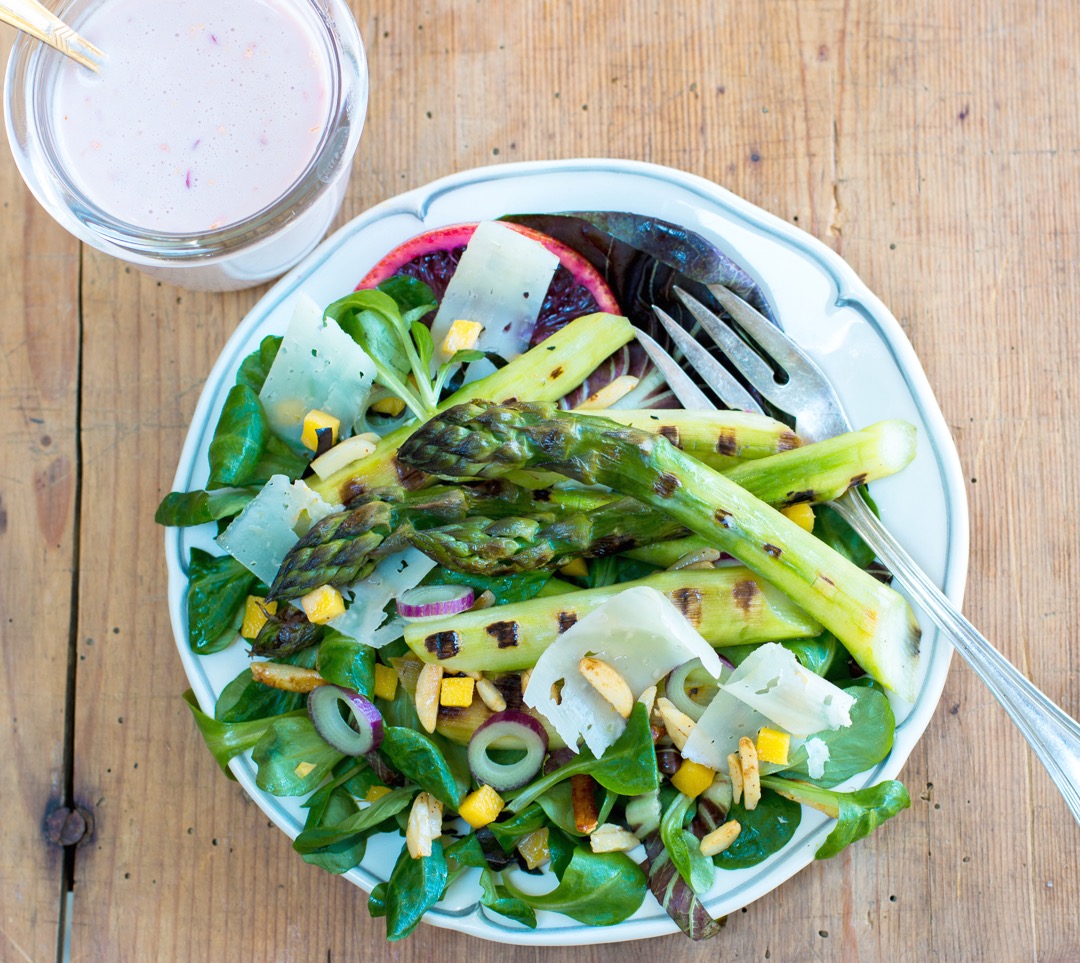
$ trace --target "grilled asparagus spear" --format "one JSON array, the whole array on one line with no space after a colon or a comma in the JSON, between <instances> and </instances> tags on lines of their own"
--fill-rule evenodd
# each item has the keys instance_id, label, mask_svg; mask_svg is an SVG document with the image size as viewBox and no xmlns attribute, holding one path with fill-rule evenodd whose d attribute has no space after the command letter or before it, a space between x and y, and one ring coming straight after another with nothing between
<instances>
[{"instance_id":1,"label":"grilled asparagus spear","mask_svg":"<svg viewBox=\"0 0 1080 963\"><path fill-rule=\"evenodd\" d=\"M671 445L666 439L604 419L563 412L551 404L502 404L475 402L455 406L432 419L402 445L398 457L405 465L447 477L498 477L512 470L535 468L558 472L586 484L602 484L657 507L770 581L837 636L866 672L907 700L914 700L917 673L919 629L908 602L744 489Z\"/></svg>"},{"instance_id":2,"label":"grilled asparagus spear","mask_svg":"<svg viewBox=\"0 0 1080 963\"><path fill-rule=\"evenodd\" d=\"M550 523L563 514L591 510L617 497L600 492L529 490L501 481L468 487L439 486L410 493L399 485L372 491L369 499L350 509L324 517L301 538L283 560L266 601L297 598L323 584L346 586L369 574L379 559L407 547L409 533L449 522L459 522L474 514L495 517L530 515Z\"/></svg>"},{"instance_id":3,"label":"grilled asparagus spear","mask_svg":"<svg viewBox=\"0 0 1080 963\"><path fill-rule=\"evenodd\" d=\"M474 518L407 535L412 544L445 566L474 574L497 575L562 565L576 557L594 557L637 549L637 556L665 567L684 554L712 543L704 537L688 535L688 530L666 513L629 497L597 507L594 511L562 518L546 526L535 518ZM776 509L800 502L816 503L833 499L851 487L901 470L914 454L914 428L903 421L888 421L817 443L730 467L722 473ZM663 549L675 539L679 543L671 552Z\"/></svg>"}]
</instances>

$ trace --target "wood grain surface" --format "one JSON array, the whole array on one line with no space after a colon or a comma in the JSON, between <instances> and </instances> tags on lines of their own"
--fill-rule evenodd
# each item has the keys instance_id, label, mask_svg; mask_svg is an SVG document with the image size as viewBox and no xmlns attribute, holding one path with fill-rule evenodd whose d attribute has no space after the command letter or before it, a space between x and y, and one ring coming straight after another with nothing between
<instances>
[{"instance_id":1,"label":"wood grain surface","mask_svg":"<svg viewBox=\"0 0 1080 963\"><path fill-rule=\"evenodd\" d=\"M177 695L186 687L167 618L162 537L151 516L169 485L200 388L221 346L262 291L198 295L160 284L76 243L37 207L6 153L0 159L3 218L0 236L0 659L0 701L7 721L0 882L0 960L54 960L69 925L71 961L602 960L692 960L1080 960L1080 832L1047 777L991 697L958 659L936 716L903 772L914 805L871 838L808 870L729 920L721 937L698 947L676 936L634 945L551 950L504 947L424 926L407 943L387 946L360 890L304 864L237 785L221 777ZM1079 17L1065 0L724 1L376 0L353 7L369 48L372 108L339 224L390 195L475 164L582 156L614 156L664 163L708 177L820 238L840 253L893 310L919 353L959 448L970 496L972 548L966 612L1001 649L1071 714L1080 715L1078 524L1080 230ZM93 826L80 846L50 843L45 817L82 806Z\"/></svg>"}]
</instances>

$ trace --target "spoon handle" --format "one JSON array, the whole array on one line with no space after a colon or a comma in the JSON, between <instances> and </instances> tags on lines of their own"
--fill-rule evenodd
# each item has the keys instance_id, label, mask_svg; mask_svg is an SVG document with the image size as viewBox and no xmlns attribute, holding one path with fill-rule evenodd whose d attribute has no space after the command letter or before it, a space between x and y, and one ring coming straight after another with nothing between
<instances>
[{"instance_id":1,"label":"spoon handle","mask_svg":"<svg viewBox=\"0 0 1080 963\"><path fill-rule=\"evenodd\" d=\"M84 39L37 0L0 0L0 20L40 40L81 64L96 72L105 57L102 51Z\"/></svg>"}]
</instances>

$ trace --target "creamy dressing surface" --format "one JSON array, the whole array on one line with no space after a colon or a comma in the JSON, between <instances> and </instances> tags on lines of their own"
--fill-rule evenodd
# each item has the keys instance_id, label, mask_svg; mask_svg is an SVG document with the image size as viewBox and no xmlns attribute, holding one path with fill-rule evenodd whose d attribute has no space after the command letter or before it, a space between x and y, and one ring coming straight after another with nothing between
<instances>
[{"instance_id":1,"label":"creamy dressing surface","mask_svg":"<svg viewBox=\"0 0 1080 963\"><path fill-rule=\"evenodd\" d=\"M59 69L52 100L54 137L62 165L85 196L112 217L151 232L197 233L229 225L257 213L285 193L313 158L328 120L331 78L321 42L304 16L285 0L102 0L78 23L77 30L109 54L99 76L67 60Z\"/></svg>"}]
</instances>

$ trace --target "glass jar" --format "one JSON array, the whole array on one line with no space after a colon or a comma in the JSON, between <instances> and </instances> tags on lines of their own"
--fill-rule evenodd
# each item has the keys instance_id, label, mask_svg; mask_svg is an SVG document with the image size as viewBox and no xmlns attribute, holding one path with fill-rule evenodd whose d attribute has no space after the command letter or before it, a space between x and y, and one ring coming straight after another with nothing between
<instances>
[{"instance_id":1,"label":"glass jar","mask_svg":"<svg viewBox=\"0 0 1080 963\"><path fill-rule=\"evenodd\" d=\"M9 142L22 177L38 201L70 233L95 248L131 264L152 276L195 290L233 290L251 286L281 275L308 254L325 235L340 207L366 113L369 82L363 44L351 12L344 0L273 0L301 21L311 43L311 54L326 75L327 111L320 140L285 191L253 212L191 234L156 231L118 218L94 200L89 189L81 188L58 137L57 82L60 69L86 69L67 62L57 51L22 34L12 48L5 84L5 118ZM76 30L109 0L69 0L55 11ZM139 4L139 18L152 19L168 0L148 0ZM274 90L251 91L252 106L273 107ZM201 71L183 80L198 97ZM109 36L86 37L109 54Z\"/></svg>"}]
</instances>

